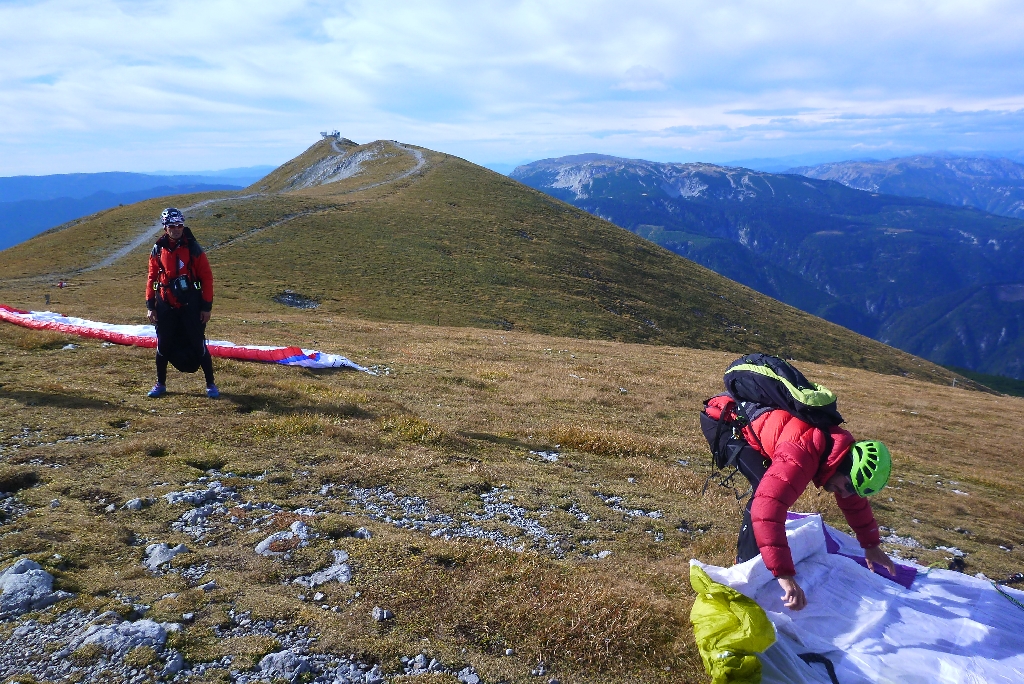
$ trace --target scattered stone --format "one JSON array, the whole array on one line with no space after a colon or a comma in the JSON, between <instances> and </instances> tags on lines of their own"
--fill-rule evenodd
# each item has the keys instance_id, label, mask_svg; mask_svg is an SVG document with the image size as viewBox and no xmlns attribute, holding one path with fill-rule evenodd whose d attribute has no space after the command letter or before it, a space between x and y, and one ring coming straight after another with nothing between
<instances>
[{"instance_id":1,"label":"scattered stone","mask_svg":"<svg viewBox=\"0 0 1024 684\"><path fill-rule=\"evenodd\" d=\"M212 580L208 582L201 585L197 587L205 592L209 592L213 591L218 588L216 582Z\"/></svg>"},{"instance_id":2,"label":"scattered stone","mask_svg":"<svg viewBox=\"0 0 1024 684\"><path fill-rule=\"evenodd\" d=\"M63 591L54 591L52 587L54 578L36 562L23 557L0 575L0 619L22 614L29 611L41 610L74 595Z\"/></svg>"},{"instance_id":3,"label":"scattered stone","mask_svg":"<svg viewBox=\"0 0 1024 684\"><path fill-rule=\"evenodd\" d=\"M115 512L117 508L115 504L109 504L104 509L106 513L111 513Z\"/></svg>"},{"instance_id":4,"label":"scattered stone","mask_svg":"<svg viewBox=\"0 0 1024 684\"><path fill-rule=\"evenodd\" d=\"M259 668L263 675L269 678L281 678L293 683L304 673L310 670L308 658L287 650L266 655L259 663Z\"/></svg>"},{"instance_id":5,"label":"scattered stone","mask_svg":"<svg viewBox=\"0 0 1024 684\"><path fill-rule=\"evenodd\" d=\"M608 550L603 550L593 556L593 558L601 560L608 557L612 555L612 551Z\"/></svg>"},{"instance_id":6,"label":"scattered stone","mask_svg":"<svg viewBox=\"0 0 1024 684\"><path fill-rule=\"evenodd\" d=\"M372 620L379 622L384 622L393 619L393 614L390 610L384 609L378 606L375 606L372 611ZM426 666L425 657L424 655L424 667Z\"/></svg>"},{"instance_id":7,"label":"scattered stone","mask_svg":"<svg viewBox=\"0 0 1024 684\"><path fill-rule=\"evenodd\" d=\"M942 550L947 552L951 554L956 557L963 557L966 555L965 552L955 547L945 546L935 546L935 550Z\"/></svg>"},{"instance_id":8,"label":"scattered stone","mask_svg":"<svg viewBox=\"0 0 1024 684\"><path fill-rule=\"evenodd\" d=\"M329 567L307 576L298 577L292 582L308 588L313 588L331 581L335 580L342 584L351 581L352 573L350 566L346 562L348 559L348 553L342 550L331 550L334 557L334 563ZM259 552L259 546L256 551Z\"/></svg>"},{"instance_id":9,"label":"scattered stone","mask_svg":"<svg viewBox=\"0 0 1024 684\"><path fill-rule=\"evenodd\" d=\"M901 537L894 533L880 539L881 541L890 544L902 546L909 548L920 548L922 547L921 543L911 537Z\"/></svg>"},{"instance_id":10,"label":"scattered stone","mask_svg":"<svg viewBox=\"0 0 1024 684\"><path fill-rule=\"evenodd\" d=\"M61 503L58 499L52 499L49 505L51 509L55 509L59 507L60 507Z\"/></svg>"},{"instance_id":11,"label":"scattered stone","mask_svg":"<svg viewBox=\"0 0 1024 684\"><path fill-rule=\"evenodd\" d=\"M322 600L325 596L322 592L318 592L313 595L313 600L318 602Z\"/></svg>"},{"instance_id":12,"label":"scattered stone","mask_svg":"<svg viewBox=\"0 0 1024 684\"><path fill-rule=\"evenodd\" d=\"M303 521L294 521L290 527L290 531L282 531L270 535L255 547L255 553L269 557L280 556L297 547L306 546L311 535L308 527Z\"/></svg>"},{"instance_id":13,"label":"scattered stone","mask_svg":"<svg viewBox=\"0 0 1024 684\"><path fill-rule=\"evenodd\" d=\"M194 506L198 506L210 500L225 500L237 497L233 487L224 487L221 482L216 480L208 483L206 490L200 490L181 492L171 492L162 496L169 505L176 505L182 503L186 503Z\"/></svg>"},{"instance_id":14,"label":"scattered stone","mask_svg":"<svg viewBox=\"0 0 1024 684\"><path fill-rule=\"evenodd\" d=\"M530 451L530 453L534 455L539 456L542 461L552 463L558 462L559 458L559 453L555 451Z\"/></svg>"},{"instance_id":15,"label":"scattered stone","mask_svg":"<svg viewBox=\"0 0 1024 684\"><path fill-rule=\"evenodd\" d=\"M608 496L598 492L593 492L612 510L621 513L629 517L645 517L653 519L659 519L665 516L661 510L646 510L638 508L626 508L624 497L614 496Z\"/></svg>"},{"instance_id":16,"label":"scattered stone","mask_svg":"<svg viewBox=\"0 0 1024 684\"><path fill-rule=\"evenodd\" d=\"M353 536L358 539L369 540L372 538L372 533L365 527L361 527L356 530Z\"/></svg>"},{"instance_id":17,"label":"scattered stone","mask_svg":"<svg viewBox=\"0 0 1024 684\"><path fill-rule=\"evenodd\" d=\"M167 543L158 543L147 546L145 551L146 557L143 563L150 571L157 572L162 565L169 562L178 554L190 551L184 544L180 544L172 548Z\"/></svg>"},{"instance_id":18,"label":"scattered stone","mask_svg":"<svg viewBox=\"0 0 1024 684\"><path fill-rule=\"evenodd\" d=\"M172 677L182 670L184 666L184 658L179 652L173 651L167 659L162 674L164 677L168 678Z\"/></svg>"},{"instance_id":19,"label":"scattered stone","mask_svg":"<svg viewBox=\"0 0 1024 684\"><path fill-rule=\"evenodd\" d=\"M464 684L480 684L480 677L477 675L472 667L466 667L456 675L457 679Z\"/></svg>"},{"instance_id":20,"label":"scattered stone","mask_svg":"<svg viewBox=\"0 0 1024 684\"><path fill-rule=\"evenodd\" d=\"M130 500L124 504L122 508L125 510L137 511L143 509L143 504L142 499L138 498Z\"/></svg>"},{"instance_id":21,"label":"scattered stone","mask_svg":"<svg viewBox=\"0 0 1024 684\"><path fill-rule=\"evenodd\" d=\"M514 649L508 647L505 651L505 655L508 656L513 656L515 653Z\"/></svg>"}]
</instances>

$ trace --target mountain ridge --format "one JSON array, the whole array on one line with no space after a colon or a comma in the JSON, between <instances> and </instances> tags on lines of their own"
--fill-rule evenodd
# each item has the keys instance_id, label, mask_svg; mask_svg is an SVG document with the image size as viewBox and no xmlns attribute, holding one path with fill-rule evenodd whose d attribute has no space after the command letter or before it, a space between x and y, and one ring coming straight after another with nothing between
<instances>
[{"instance_id":1,"label":"mountain ridge","mask_svg":"<svg viewBox=\"0 0 1024 684\"><path fill-rule=\"evenodd\" d=\"M901 312L984 282L1024 282L1024 222L970 208L955 208L932 200L864 192L831 180L814 179L794 174L773 174L703 163L667 164L598 155L581 162L561 158L544 160L518 167L512 177L625 228L750 287L874 338L886 330L886 341L903 349L911 342L895 334ZM962 348L946 347L932 361L1015 377L1024 373L1024 341L1020 336L1004 340L998 359L990 347L979 351L964 341ZM992 316L1014 318L1012 310L991 309Z\"/></svg>"},{"instance_id":2,"label":"mountain ridge","mask_svg":"<svg viewBox=\"0 0 1024 684\"><path fill-rule=\"evenodd\" d=\"M505 177L446 154L387 141L338 148L338 140L322 140L242 193L180 199L183 206L199 201L185 216L208 252L227 299L220 304L236 312L275 310L280 293L289 289L320 302L319 315L335 313L371 319L512 329L574 337L679 345L744 352L753 347L782 355L949 381L949 372L781 304L684 260L632 234ZM38 283L56 282L57 272L77 274L61 297L91 310L100 302L112 307L107 313L130 318L135 307L118 304L113 283L131 280L143 271L147 248L139 248L106 269L83 271L101 255L151 229L160 202L151 200L134 206L113 208L99 217L39 237L0 254L0 276L12 287L15 306L38 293ZM359 172L305 187L297 180L321 164L337 168L359 155L366 157ZM82 248L69 252L61 247L70 238Z\"/></svg>"},{"instance_id":3,"label":"mountain ridge","mask_svg":"<svg viewBox=\"0 0 1024 684\"><path fill-rule=\"evenodd\" d=\"M834 180L850 187L871 192L929 199L954 206L971 206L994 214L1024 219L1024 165L1006 158L978 157L966 157L951 155L917 155L881 161L844 161L792 168L786 172L824 180Z\"/></svg>"}]
</instances>

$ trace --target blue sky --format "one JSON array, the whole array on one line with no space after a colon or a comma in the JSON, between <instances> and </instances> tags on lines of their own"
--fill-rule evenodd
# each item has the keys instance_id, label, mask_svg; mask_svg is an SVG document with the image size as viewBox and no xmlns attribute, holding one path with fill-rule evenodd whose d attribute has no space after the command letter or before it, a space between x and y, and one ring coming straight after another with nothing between
<instances>
[{"instance_id":1,"label":"blue sky","mask_svg":"<svg viewBox=\"0 0 1024 684\"><path fill-rule=\"evenodd\" d=\"M441 150L484 164L500 165L574 153L596 152L666 161L716 161L782 157L801 162L900 155L938 150L1022 154L1024 138L1024 3L1009 0L800 2L787 0L509 2L420 0L410 2L82 0L0 0L0 175L104 171L194 170L281 163L300 152L329 128L361 143L385 137Z\"/></svg>"}]
</instances>

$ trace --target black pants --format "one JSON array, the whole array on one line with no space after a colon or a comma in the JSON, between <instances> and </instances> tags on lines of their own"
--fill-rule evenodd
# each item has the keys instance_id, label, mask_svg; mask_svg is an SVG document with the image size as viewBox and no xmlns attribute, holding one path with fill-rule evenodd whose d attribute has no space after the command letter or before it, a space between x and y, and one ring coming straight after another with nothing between
<instances>
[{"instance_id":1,"label":"black pants","mask_svg":"<svg viewBox=\"0 0 1024 684\"><path fill-rule=\"evenodd\" d=\"M743 518L737 542L737 563L741 563L757 556L760 552L753 530L751 516L752 503L758 487L771 462L752 449L742 449L737 463L740 473L745 476L752 488L752 492L743 512Z\"/></svg>"},{"instance_id":2,"label":"black pants","mask_svg":"<svg viewBox=\"0 0 1024 684\"><path fill-rule=\"evenodd\" d=\"M207 348L201 360L200 364L205 376L205 381L208 386L215 384L212 362L212 358ZM159 384L166 385L166 381L168 361L158 350L156 354L157 380Z\"/></svg>"},{"instance_id":3,"label":"black pants","mask_svg":"<svg viewBox=\"0 0 1024 684\"><path fill-rule=\"evenodd\" d=\"M191 293L190 301L183 306L175 308L158 299L156 310L157 362L158 382L164 383L166 378L166 369L168 362L181 372L194 373L202 366L207 384L214 384L211 358L205 343L205 326L200 317L199 300L198 293Z\"/></svg>"}]
</instances>

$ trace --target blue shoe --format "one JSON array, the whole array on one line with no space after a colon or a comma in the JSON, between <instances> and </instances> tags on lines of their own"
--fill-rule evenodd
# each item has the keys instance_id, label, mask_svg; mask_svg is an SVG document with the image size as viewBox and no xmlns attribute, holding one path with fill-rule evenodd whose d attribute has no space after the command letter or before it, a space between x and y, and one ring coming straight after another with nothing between
<instances>
[{"instance_id":1,"label":"blue shoe","mask_svg":"<svg viewBox=\"0 0 1024 684\"><path fill-rule=\"evenodd\" d=\"M206 396L211 399L219 398L220 394L219 390L215 384L211 384L206 386Z\"/></svg>"},{"instance_id":2,"label":"blue shoe","mask_svg":"<svg viewBox=\"0 0 1024 684\"><path fill-rule=\"evenodd\" d=\"M147 395L150 398L158 398L166 394L166 386L161 383L156 383L152 388Z\"/></svg>"}]
</instances>

